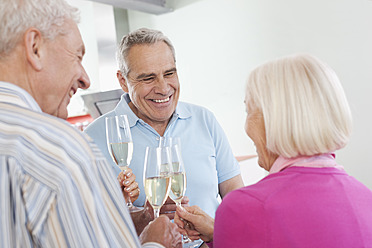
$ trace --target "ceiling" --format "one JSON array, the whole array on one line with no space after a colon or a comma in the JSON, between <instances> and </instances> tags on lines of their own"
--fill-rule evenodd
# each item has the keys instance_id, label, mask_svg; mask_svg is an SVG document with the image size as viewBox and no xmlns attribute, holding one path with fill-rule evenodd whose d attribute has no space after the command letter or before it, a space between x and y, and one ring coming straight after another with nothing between
<instances>
[{"instance_id":1,"label":"ceiling","mask_svg":"<svg viewBox=\"0 0 372 248\"><path fill-rule=\"evenodd\" d=\"M140 11L144 12L158 15L166 13L173 11L173 9L169 7L167 7L166 0L90 0L90 1L102 3L111 5L118 8L128 9Z\"/></svg>"}]
</instances>

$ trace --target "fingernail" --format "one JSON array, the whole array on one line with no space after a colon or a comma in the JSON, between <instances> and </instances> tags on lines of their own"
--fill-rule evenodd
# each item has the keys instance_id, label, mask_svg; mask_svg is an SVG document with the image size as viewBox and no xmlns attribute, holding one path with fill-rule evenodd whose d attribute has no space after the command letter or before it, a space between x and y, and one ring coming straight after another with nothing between
<instances>
[{"instance_id":1,"label":"fingernail","mask_svg":"<svg viewBox=\"0 0 372 248\"><path fill-rule=\"evenodd\" d=\"M124 181L124 185L129 185L130 181L129 183L129 180L125 180L127 181Z\"/></svg>"},{"instance_id":2,"label":"fingernail","mask_svg":"<svg viewBox=\"0 0 372 248\"><path fill-rule=\"evenodd\" d=\"M133 174L130 172L125 175L128 177L129 177Z\"/></svg>"},{"instance_id":3,"label":"fingernail","mask_svg":"<svg viewBox=\"0 0 372 248\"><path fill-rule=\"evenodd\" d=\"M133 192L130 192L129 195L132 196L133 196Z\"/></svg>"}]
</instances>

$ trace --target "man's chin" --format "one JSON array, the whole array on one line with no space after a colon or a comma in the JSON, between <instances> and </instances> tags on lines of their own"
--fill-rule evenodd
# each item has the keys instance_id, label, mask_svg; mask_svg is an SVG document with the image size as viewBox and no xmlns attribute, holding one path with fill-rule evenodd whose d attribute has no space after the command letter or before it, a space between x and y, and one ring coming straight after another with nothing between
<instances>
[{"instance_id":1,"label":"man's chin","mask_svg":"<svg viewBox=\"0 0 372 248\"><path fill-rule=\"evenodd\" d=\"M62 109L64 110L58 110L54 116L59 117L57 118L65 119L65 121L68 117L68 113L67 109Z\"/></svg>"}]
</instances>

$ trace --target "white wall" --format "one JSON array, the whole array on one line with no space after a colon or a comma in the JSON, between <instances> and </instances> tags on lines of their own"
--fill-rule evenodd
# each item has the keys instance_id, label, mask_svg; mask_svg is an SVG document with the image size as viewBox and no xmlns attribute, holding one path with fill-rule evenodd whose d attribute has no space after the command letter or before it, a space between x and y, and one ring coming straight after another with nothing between
<instances>
[{"instance_id":1,"label":"white wall","mask_svg":"<svg viewBox=\"0 0 372 248\"><path fill-rule=\"evenodd\" d=\"M322 59L335 69L341 79L351 106L354 117L354 131L350 144L345 148L337 152L337 160L347 171L372 189L372 181L369 177L372 173L372 160L369 149L372 136L371 126L372 112L372 0L366 0L218 0L168 0L169 4L175 8L174 12L157 16L129 10L129 23L131 31L142 26L161 30L175 43L177 63L181 85L181 100L191 102L205 106L212 110L228 135L230 143L236 155L255 154L255 148L243 130L245 118L244 105L244 85L250 70L269 59L298 52L308 52ZM263 170L255 166L257 159L242 163L242 168L248 168L248 173L243 171L243 176L252 173L255 177L246 179L246 183L251 183L264 175ZM99 75L101 80L107 76ZM85 39L86 43L93 40Z\"/></svg>"},{"instance_id":2,"label":"white wall","mask_svg":"<svg viewBox=\"0 0 372 248\"><path fill-rule=\"evenodd\" d=\"M243 99L245 81L250 70L269 59L298 52L308 52L320 58L334 68L344 86L354 117L354 131L350 144L337 153L337 160L351 174L372 189L372 161L370 147L372 136L372 19L372 0L250 0L220 0L174 1L175 12L158 16L129 10L129 22L131 30L144 26L161 30L172 40L176 48L177 64L181 85L181 100L204 105L214 112L228 136L232 147L236 155L255 153L255 149L243 129L245 118Z\"/></svg>"},{"instance_id":3,"label":"white wall","mask_svg":"<svg viewBox=\"0 0 372 248\"><path fill-rule=\"evenodd\" d=\"M70 4L76 7L80 10L80 20L79 27L86 49L86 53L83 59L83 65L89 75L91 83L91 87L87 90L83 91L79 89L78 93L72 98L68 108L69 116L85 115L87 111L84 107L84 103L80 95L94 92L110 90L120 88L119 84L117 82L116 73L117 69L115 57L116 47L116 42L115 23L113 13L113 7L105 4L96 3L84 0L66 0Z\"/></svg>"}]
</instances>

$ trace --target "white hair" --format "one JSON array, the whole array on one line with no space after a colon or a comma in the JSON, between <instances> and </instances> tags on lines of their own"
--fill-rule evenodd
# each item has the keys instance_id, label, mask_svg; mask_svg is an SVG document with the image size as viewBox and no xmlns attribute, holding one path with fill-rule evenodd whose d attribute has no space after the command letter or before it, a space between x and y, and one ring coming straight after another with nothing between
<instances>
[{"instance_id":1,"label":"white hair","mask_svg":"<svg viewBox=\"0 0 372 248\"><path fill-rule=\"evenodd\" d=\"M136 45L149 45L154 44L158 42L165 42L171 50L173 57L174 61L176 61L175 56L175 50L171 42L161 31L150 29L145 28L141 28L131 32L122 38L122 39L118 46L117 53L117 61L121 72L124 77L126 77L130 71L128 57L129 52L132 47Z\"/></svg>"},{"instance_id":2,"label":"white hair","mask_svg":"<svg viewBox=\"0 0 372 248\"><path fill-rule=\"evenodd\" d=\"M64 24L66 20L72 20L77 23L79 22L79 16L78 9L69 5L65 0L0 0L0 58L5 56L11 52L22 38L22 36L27 29L31 27L37 28L46 39L54 39L57 35L62 33L60 27Z\"/></svg>"},{"instance_id":3,"label":"white hair","mask_svg":"<svg viewBox=\"0 0 372 248\"><path fill-rule=\"evenodd\" d=\"M262 112L265 125L267 149L276 154L286 157L294 157L300 155L313 155L337 150L345 146L349 140L351 134L352 124L351 112L345 94L337 76L331 68L313 56L303 54L290 56L271 61L255 69L250 75L247 83L246 94L246 101L249 106L258 109Z\"/></svg>"}]
</instances>

